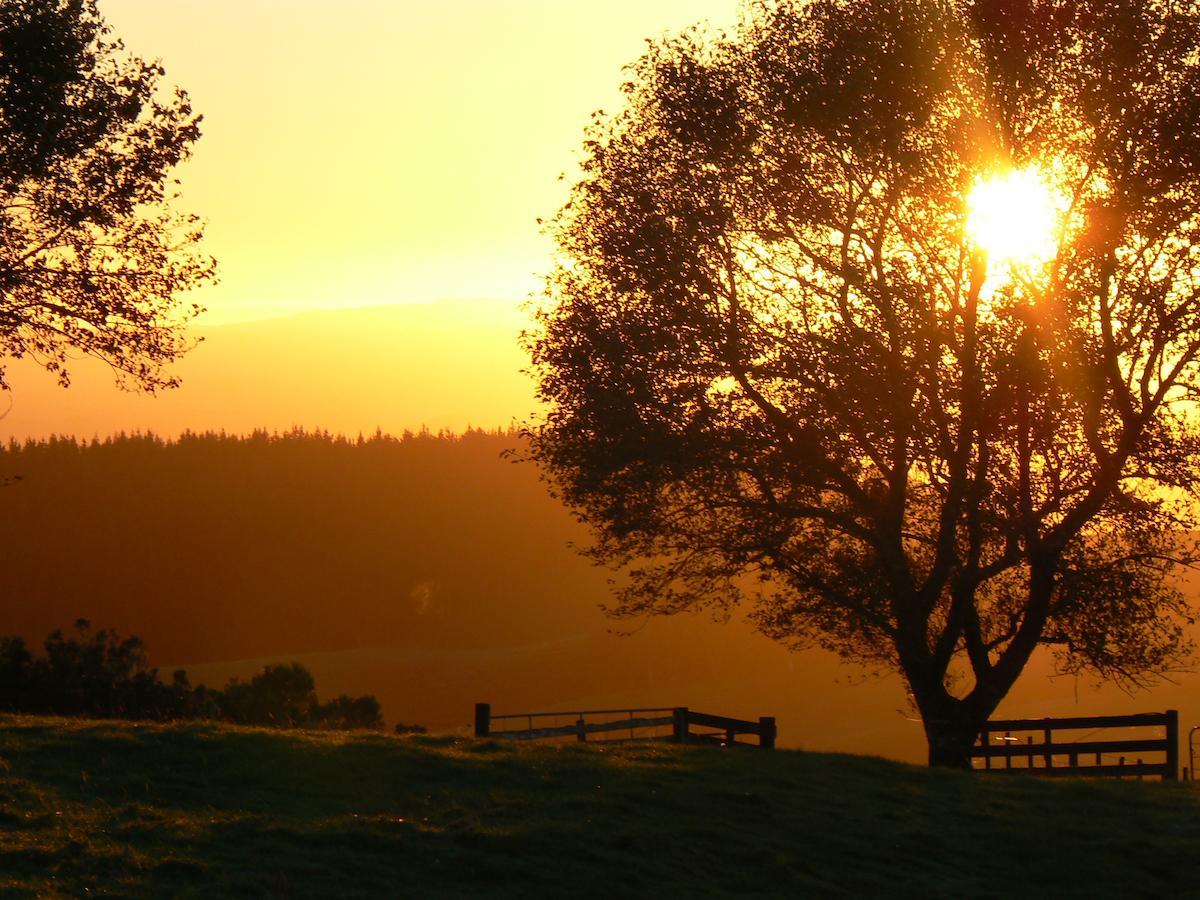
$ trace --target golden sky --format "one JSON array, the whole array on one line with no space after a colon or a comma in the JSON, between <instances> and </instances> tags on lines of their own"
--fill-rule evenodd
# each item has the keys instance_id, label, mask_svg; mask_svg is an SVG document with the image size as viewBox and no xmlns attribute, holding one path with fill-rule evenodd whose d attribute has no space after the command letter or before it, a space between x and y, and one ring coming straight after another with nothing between
<instances>
[{"instance_id":1,"label":"golden sky","mask_svg":"<svg viewBox=\"0 0 1200 900\"><path fill-rule=\"evenodd\" d=\"M185 87L206 119L194 158L182 170L186 207L208 219L208 248L222 263L222 283L195 296L209 308L205 323L257 319L311 308L471 298L521 299L537 289L550 249L534 221L557 209L573 172L584 126L592 110L617 105L623 67L643 52L645 39L706 20L718 27L734 22L737 0L446 0L442 3L369 0L100 0L100 9L132 52L164 62L168 82Z\"/></svg>"}]
</instances>

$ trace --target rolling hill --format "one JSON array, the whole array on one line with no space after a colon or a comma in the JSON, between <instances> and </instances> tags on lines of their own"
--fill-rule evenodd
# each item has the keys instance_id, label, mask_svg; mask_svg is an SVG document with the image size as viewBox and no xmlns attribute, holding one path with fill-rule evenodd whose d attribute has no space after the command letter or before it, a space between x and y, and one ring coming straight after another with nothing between
<instances>
[{"instance_id":1,"label":"rolling hill","mask_svg":"<svg viewBox=\"0 0 1200 900\"><path fill-rule=\"evenodd\" d=\"M2 717L0 739L6 774L0 792L0 893L7 896L248 897L832 897L1195 897L1195 849L1200 839L1196 791L1185 785L1127 781L1062 783L921 769L872 758L789 752L728 751L631 744L616 748L529 746L457 739L282 733L206 725L148 726Z\"/></svg>"}]
</instances>

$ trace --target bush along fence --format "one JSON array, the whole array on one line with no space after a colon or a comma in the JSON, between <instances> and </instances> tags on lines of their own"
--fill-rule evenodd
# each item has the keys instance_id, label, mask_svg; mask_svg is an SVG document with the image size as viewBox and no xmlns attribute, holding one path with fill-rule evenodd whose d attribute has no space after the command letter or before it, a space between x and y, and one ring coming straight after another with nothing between
<instances>
[{"instance_id":1,"label":"bush along fence","mask_svg":"<svg viewBox=\"0 0 1200 900\"><path fill-rule=\"evenodd\" d=\"M991 720L985 725L971 754L979 770L997 773L1019 773L1046 776L1127 777L1158 776L1165 780L1177 780L1179 767L1177 710L1163 712L1116 716L1003 720ZM1093 732L1111 729L1163 729L1164 735L1093 739ZM1089 732L1079 740L1055 740L1055 731ZM1141 754L1154 754L1156 758L1147 763Z\"/></svg>"},{"instance_id":2,"label":"bush along fence","mask_svg":"<svg viewBox=\"0 0 1200 900\"><path fill-rule=\"evenodd\" d=\"M737 719L698 712L685 707L595 710L493 714L489 703L477 703L475 709L475 736L501 738L516 740L569 739L573 737L580 742L650 741L701 744L728 747L756 747L762 749L774 749L776 737L775 717L762 717L755 721ZM757 744L741 739L746 737L757 739Z\"/></svg>"}]
</instances>

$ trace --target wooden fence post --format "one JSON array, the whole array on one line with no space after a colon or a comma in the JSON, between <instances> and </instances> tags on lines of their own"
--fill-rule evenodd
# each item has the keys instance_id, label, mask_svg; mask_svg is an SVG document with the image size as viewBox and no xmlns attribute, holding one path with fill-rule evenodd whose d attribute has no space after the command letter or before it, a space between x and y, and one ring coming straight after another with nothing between
<instances>
[{"instance_id":1,"label":"wooden fence post","mask_svg":"<svg viewBox=\"0 0 1200 900\"><path fill-rule=\"evenodd\" d=\"M1164 780L1178 780L1179 752L1178 710L1171 709L1166 712L1167 717L1166 728L1166 740L1167 744L1166 753L1167 772L1164 776Z\"/></svg>"},{"instance_id":2,"label":"wooden fence post","mask_svg":"<svg viewBox=\"0 0 1200 900\"><path fill-rule=\"evenodd\" d=\"M577 720L576 725L577 738L578 742L587 742L587 736L586 725L584 720L581 715Z\"/></svg>"},{"instance_id":3,"label":"wooden fence post","mask_svg":"<svg viewBox=\"0 0 1200 900\"><path fill-rule=\"evenodd\" d=\"M765 749L774 749L775 747L777 730L775 716L759 717L759 747Z\"/></svg>"},{"instance_id":4,"label":"wooden fence post","mask_svg":"<svg viewBox=\"0 0 1200 900\"><path fill-rule=\"evenodd\" d=\"M475 736L481 738L490 736L490 728L491 708L489 703L477 703L475 707Z\"/></svg>"},{"instance_id":5,"label":"wooden fence post","mask_svg":"<svg viewBox=\"0 0 1200 900\"><path fill-rule=\"evenodd\" d=\"M676 743L686 743L688 736L688 707L678 707L673 709L673 732L672 741Z\"/></svg>"}]
</instances>

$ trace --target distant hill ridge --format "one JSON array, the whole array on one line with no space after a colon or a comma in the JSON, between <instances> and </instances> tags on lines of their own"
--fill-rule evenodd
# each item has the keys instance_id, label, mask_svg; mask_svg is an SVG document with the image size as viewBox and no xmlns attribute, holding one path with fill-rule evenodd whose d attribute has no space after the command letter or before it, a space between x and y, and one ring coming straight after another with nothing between
<instances>
[{"instance_id":1,"label":"distant hill ridge","mask_svg":"<svg viewBox=\"0 0 1200 900\"><path fill-rule=\"evenodd\" d=\"M151 431L119 431L101 436L97 434L90 437L57 433L41 437L10 437L0 451L20 452L67 447L80 451L98 447L115 447L130 443L144 443L165 448L193 442L258 443L281 443L293 441L308 441L333 445L363 445L368 443L401 444L409 442L434 440L451 443L479 438L501 438L513 444L520 442L520 429L513 427L480 428L469 426L461 432L448 429L432 430L426 427L405 430L399 434L387 433L378 428L370 434L359 432L353 435L325 430L293 426L283 430L258 428L246 433L231 433L224 430L185 431L176 435L161 435Z\"/></svg>"},{"instance_id":2,"label":"distant hill ridge","mask_svg":"<svg viewBox=\"0 0 1200 900\"><path fill-rule=\"evenodd\" d=\"M221 325L196 325L194 332L205 339L171 370L183 380L179 389L149 396L116 391L112 372L95 360L83 359L71 363L72 387L64 389L29 360L5 363L14 391L0 401L0 413L12 403L0 420L0 438L46 437L52 434L105 435L125 431L176 435L186 431L248 433L258 429L285 431L297 426L352 435L422 429L464 431L469 427L502 428L531 417L536 407L532 382L521 372L529 363L517 340L530 321L518 303L502 301L447 301L428 304L405 304L310 311L278 318Z\"/></svg>"}]
</instances>

